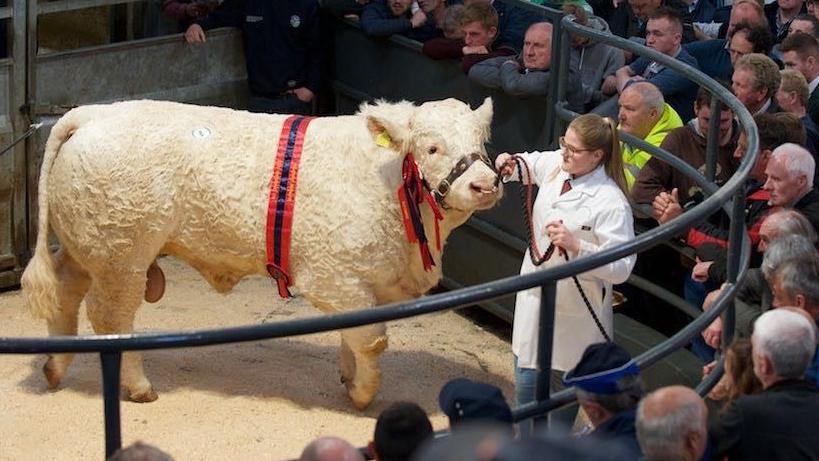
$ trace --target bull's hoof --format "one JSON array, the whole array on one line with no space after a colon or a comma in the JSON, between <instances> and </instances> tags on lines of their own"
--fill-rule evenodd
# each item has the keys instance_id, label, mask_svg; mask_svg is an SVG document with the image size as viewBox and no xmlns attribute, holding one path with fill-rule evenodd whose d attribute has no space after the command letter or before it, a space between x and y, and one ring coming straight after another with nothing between
<instances>
[{"instance_id":1,"label":"bull's hoof","mask_svg":"<svg viewBox=\"0 0 819 461\"><path fill-rule=\"evenodd\" d=\"M375 397L374 393L363 392L360 387L353 385L351 381L344 382L350 398L354 406L358 410L363 411L371 404Z\"/></svg>"},{"instance_id":2,"label":"bull's hoof","mask_svg":"<svg viewBox=\"0 0 819 461\"><path fill-rule=\"evenodd\" d=\"M56 389L59 385L64 374L64 370L58 369L61 368L57 366L53 357L49 357L48 361L45 364L42 369L45 376L48 384L48 388L52 390Z\"/></svg>"},{"instance_id":3,"label":"bull's hoof","mask_svg":"<svg viewBox=\"0 0 819 461\"><path fill-rule=\"evenodd\" d=\"M152 402L158 399L158 395L151 387L146 391L142 391L129 393L129 399L134 402L139 403L147 403Z\"/></svg>"},{"instance_id":4,"label":"bull's hoof","mask_svg":"<svg viewBox=\"0 0 819 461\"><path fill-rule=\"evenodd\" d=\"M147 278L144 296L145 301L149 303L154 303L159 301L162 297L164 295L166 283L164 273L155 260L149 267L147 271Z\"/></svg>"}]
</instances>

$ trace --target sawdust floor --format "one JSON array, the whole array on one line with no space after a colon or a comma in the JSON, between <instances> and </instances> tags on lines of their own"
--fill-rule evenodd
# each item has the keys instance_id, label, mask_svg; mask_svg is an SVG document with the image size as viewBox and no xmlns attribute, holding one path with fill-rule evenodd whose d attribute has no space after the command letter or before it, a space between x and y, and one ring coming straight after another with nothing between
<instances>
[{"instance_id":1,"label":"sawdust floor","mask_svg":"<svg viewBox=\"0 0 819 461\"><path fill-rule=\"evenodd\" d=\"M257 342L197 348L151 351L144 354L146 371L160 397L155 403L143 404L121 401L123 445L139 440L161 447L179 460L276 460L296 458L308 441L323 435L337 435L361 447L370 439L377 415L392 402L406 400L418 402L429 414L436 430L447 427L446 417L438 409L436 398L441 386L454 376L488 381L501 387L509 400L513 395L512 359L507 328L491 324L482 326L459 314L448 312L389 323L390 346L382 358L383 386L373 405L361 413L349 403L337 373L338 333L329 333ZM104 458L104 432L99 355L78 355L58 391L49 391L40 370L46 357L29 355L1 355L0 365L0 460L87 460ZM262 278L245 279L227 297L215 293L194 270L168 257L160 261L169 282L164 299L154 305L143 305L136 319L137 331L173 331L256 324L319 315L300 298L280 301L270 280ZM0 337L26 337L47 335L45 322L33 320L23 306L19 291L0 293ZM80 334L92 333L83 309L80 314Z\"/></svg>"}]
</instances>

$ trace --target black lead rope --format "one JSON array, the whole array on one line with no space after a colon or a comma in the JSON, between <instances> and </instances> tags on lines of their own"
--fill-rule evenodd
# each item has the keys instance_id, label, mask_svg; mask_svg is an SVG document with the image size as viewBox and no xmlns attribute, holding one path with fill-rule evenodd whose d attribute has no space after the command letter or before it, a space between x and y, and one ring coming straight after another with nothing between
<instances>
[{"instance_id":1,"label":"black lead rope","mask_svg":"<svg viewBox=\"0 0 819 461\"><path fill-rule=\"evenodd\" d=\"M551 243L545 252L541 255L537 246L534 235L534 223L532 213L533 204L532 195L533 184L529 167L525 160L517 156L512 156L513 161L515 162L519 179L525 185L521 190L524 213L527 223L526 227L529 244L529 254L531 261L535 266L539 266L551 258L555 250L555 245ZM598 329L608 343L613 341L607 333L592 306L576 275L573 275L572 278L588 310ZM568 263L569 261L568 253L561 249L560 252ZM498 178L500 178L500 172L498 172ZM522 174L525 170L526 175Z\"/></svg>"},{"instance_id":2,"label":"black lead rope","mask_svg":"<svg viewBox=\"0 0 819 461\"><path fill-rule=\"evenodd\" d=\"M43 124L41 123L36 123L31 125L27 131L4 148L0 151L0 155L2 155L9 151L13 148L19 143L26 139L35 133Z\"/></svg>"}]
</instances>

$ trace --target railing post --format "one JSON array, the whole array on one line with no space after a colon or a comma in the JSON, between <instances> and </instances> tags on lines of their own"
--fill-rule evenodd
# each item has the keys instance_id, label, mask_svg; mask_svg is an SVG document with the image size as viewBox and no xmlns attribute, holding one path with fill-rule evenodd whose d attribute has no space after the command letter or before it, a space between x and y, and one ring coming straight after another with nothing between
<instances>
[{"instance_id":1,"label":"railing post","mask_svg":"<svg viewBox=\"0 0 819 461\"><path fill-rule=\"evenodd\" d=\"M544 127L547 131L546 140L550 146L554 143L557 121L559 119L556 114L555 105L560 101L557 97L559 81L562 79L555 79L554 75L562 75L562 70L559 65L555 67L553 59L550 73L552 77L549 83L549 90L546 110ZM562 33L562 24L560 18L553 22L552 43L552 50L559 49Z\"/></svg>"},{"instance_id":2,"label":"railing post","mask_svg":"<svg viewBox=\"0 0 819 461\"><path fill-rule=\"evenodd\" d=\"M740 189L735 193L733 200L732 213L729 234L729 241L727 265L727 282L732 284L736 283L739 273L742 250L745 233L745 197L744 190ZM727 347L733 339L735 327L735 304L733 299L724 312L723 317L723 336L722 341L723 347Z\"/></svg>"},{"instance_id":3,"label":"railing post","mask_svg":"<svg viewBox=\"0 0 819 461\"><path fill-rule=\"evenodd\" d=\"M722 102L715 96L712 95L710 105L710 111L709 130L707 138L706 151L706 166L705 177L710 182L714 182L716 171L717 158L719 147L719 132L721 109Z\"/></svg>"},{"instance_id":4,"label":"railing post","mask_svg":"<svg viewBox=\"0 0 819 461\"><path fill-rule=\"evenodd\" d=\"M555 316L556 282L552 280L541 286L538 338L538 360L536 388L535 393L536 401L539 402L549 399L551 392L550 386ZM536 417L534 420L535 428L543 424L547 421L547 417Z\"/></svg>"},{"instance_id":5,"label":"railing post","mask_svg":"<svg viewBox=\"0 0 819 461\"><path fill-rule=\"evenodd\" d=\"M120 386L120 371L122 351L100 352L102 368L103 387L105 430L106 450L106 458L109 457L121 447L121 426L119 394Z\"/></svg>"},{"instance_id":6,"label":"railing post","mask_svg":"<svg viewBox=\"0 0 819 461\"><path fill-rule=\"evenodd\" d=\"M560 53L559 55L558 80L557 91L555 101L555 105L567 106L566 89L566 84L569 73L571 49L570 46L570 38L567 30L562 27L562 20L561 22L561 38L559 46ZM563 134L567 124L560 115L556 111L554 121L553 138Z\"/></svg>"}]
</instances>

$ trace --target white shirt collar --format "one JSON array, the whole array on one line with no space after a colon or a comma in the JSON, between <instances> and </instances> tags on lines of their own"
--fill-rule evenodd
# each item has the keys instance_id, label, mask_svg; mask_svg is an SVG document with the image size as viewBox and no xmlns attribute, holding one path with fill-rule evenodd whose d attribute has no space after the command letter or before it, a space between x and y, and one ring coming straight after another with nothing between
<instances>
[{"instance_id":1,"label":"white shirt collar","mask_svg":"<svg viewBox=\"0 0 819 461\"><path fill-rule=\"evenodd\" d=\"M772 101L771 98L768 98L761 108L754 113L753 115L762 114L760 113L765 113L771 105Z\"/></svg>"},{"instance_id":2,"label":"white shirt collar","mask_svg":"<svg viewBox=\"0 0 819 461\"><path fill-rule=\"evenodd\" d=\"M810 82L809 83L809 93L813 93L813 92L819 85L819 76L818 76Z\"/></svg>"}]
</instances>

